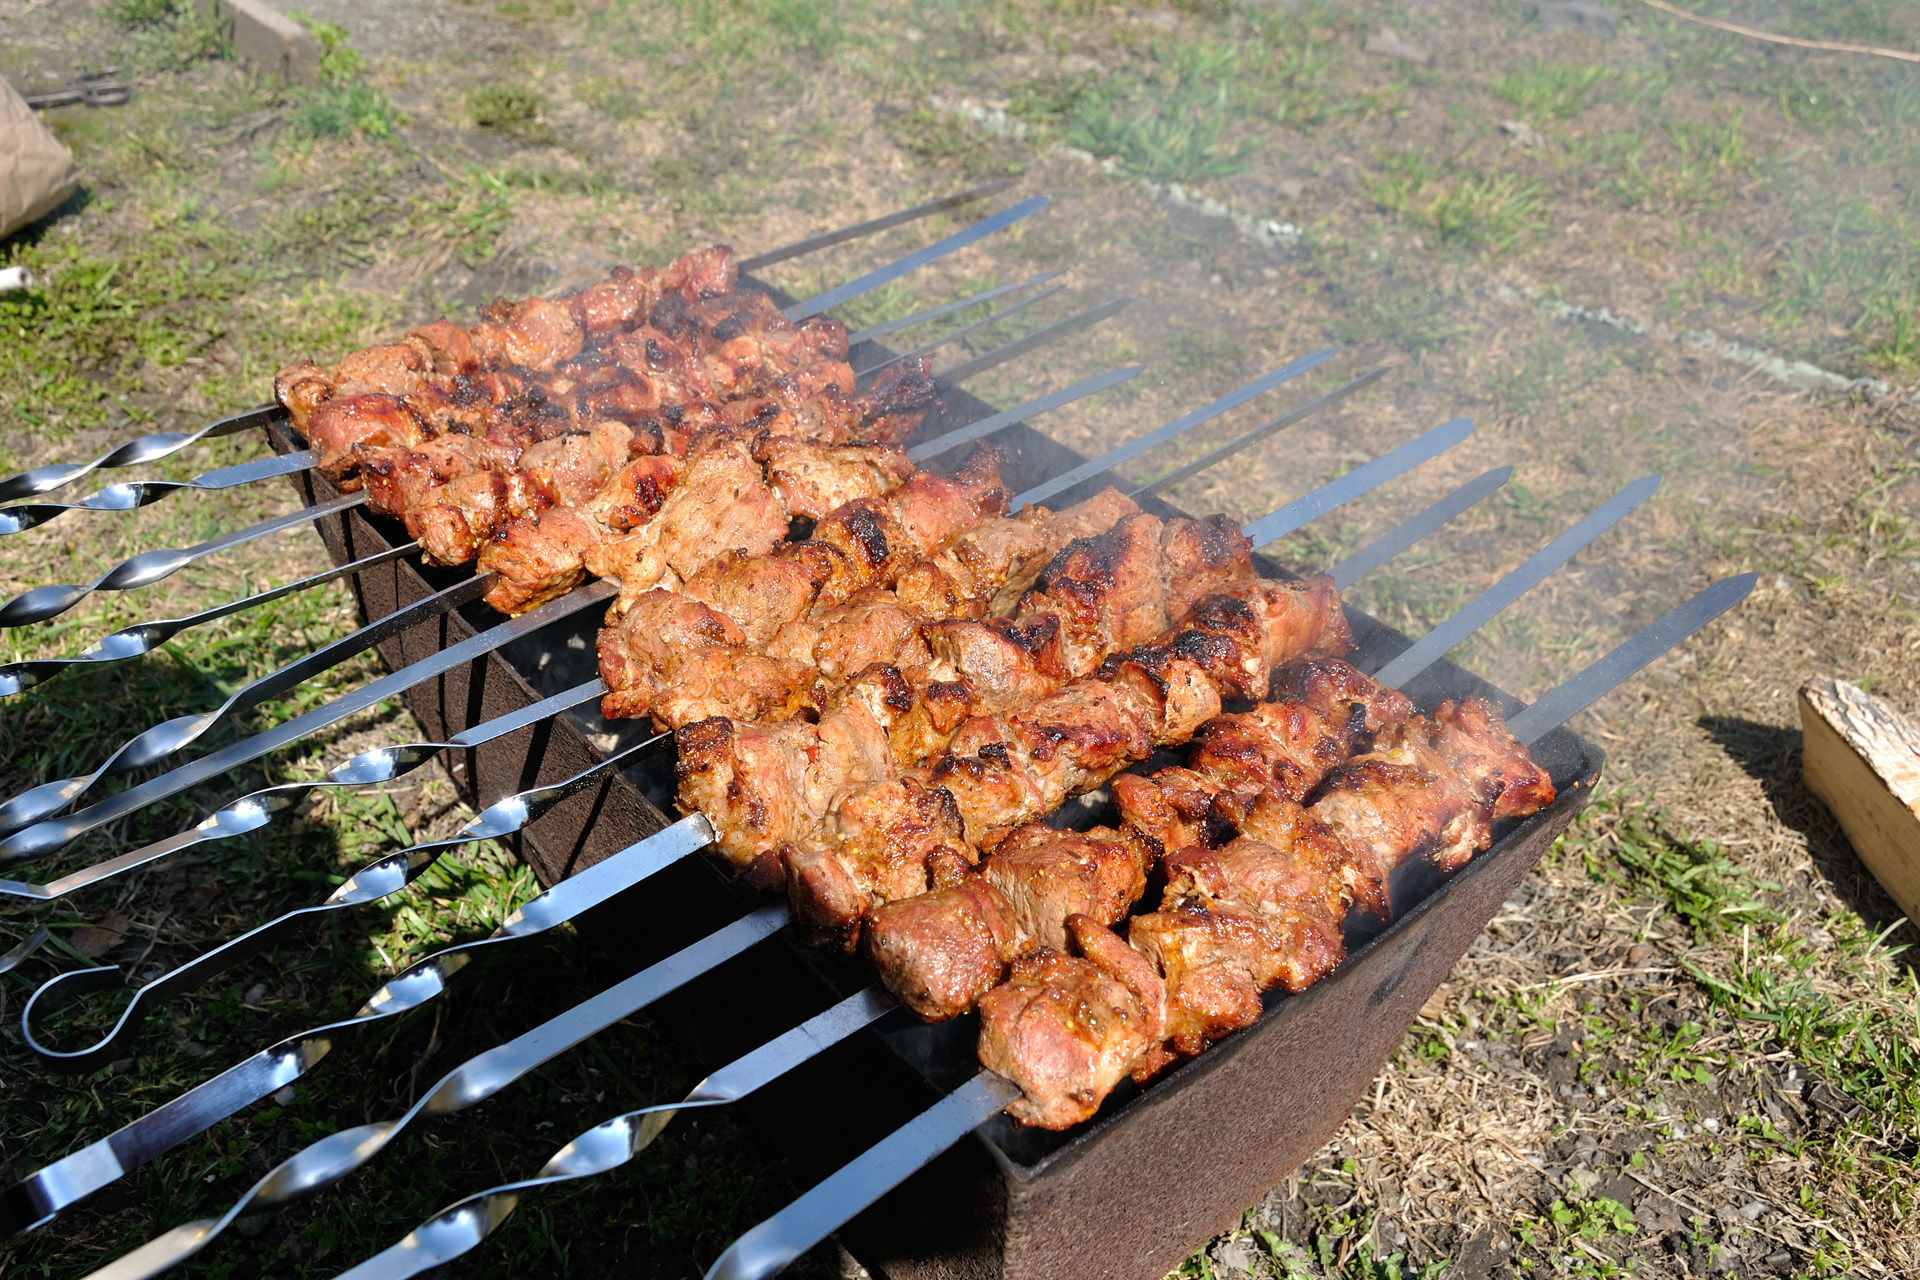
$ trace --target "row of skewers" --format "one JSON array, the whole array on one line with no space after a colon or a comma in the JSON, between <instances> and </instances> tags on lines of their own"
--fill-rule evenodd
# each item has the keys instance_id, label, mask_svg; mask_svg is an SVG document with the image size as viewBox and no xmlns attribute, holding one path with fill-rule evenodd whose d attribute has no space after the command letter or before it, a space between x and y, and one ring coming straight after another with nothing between
<instances>
[{"instance_id":1,"label":"row of skewers","mask_svg":"<svg viewBox=\"0 0 1920 1280\"><path fill-rule=\"evenodd\" d=\"M792 921L812 941L866 955L882 987L823 1013L808 1052L900 1004L929 1019L980 1009L987 1098L1025 1122L1058 1128L1084 1121L1123 1078L1147 1079L1256 1019L1268 989L1301 990L1337 965L1348 912L1390 913L1389 872L1412 857L1453 869L1490 841L1494 823L1536 812L1555 792L1488 702L1445 703L1424 717L1392 689L1337 661L1352 641L1338 587L1505 479L1493 474L1329 575L1305 581L1259 577L1252 549L1466 434L1450 427L1242 530L1223 519L1160 518L1113 489L1054 513L1035 504L1065 484L1009 497L989 445L948 476L921 470L901 446L936 408L938 388L921 358L890 363L862 390L843 327L736 291L730 254L716 249L651 272L622 272L570 298L496 306L465 330L442 322L324 369L292 365L276 385L323 473L401 521L432 563L477 563L476 593L518 620L494 629L507 639L600 600L614 601L598 643L602 679L462 736L466 745L596 697L608 719L647 716L662 734L589 775L673 740L683 822L540 896L488 943L549 927L708 842L754 885L785 897L685 953L450 1075L399 1121L339 1133L293 1158L241 1198L233 1212L306 1194L358 1168L417 1115L471 1105L559 1050ZM291 1038L222 1074L225 1112L311 1066L339 1032L431 999L477 944L411 965L350 1019ZM500 1191L460 1204L363 1271L410 1275L497 1225ZM41 1218L103 1184L97 1161L79 1153L9 1192L12 1214ZM328 900L341 907L396 893L440 852L426 845L364 868ZM494 804L449 845L520 827L590 781L588 775ZM175 1230L98 1274L154 1275L216 1236L233 1215ZM1558 540L1506 587L1515 595L1653 491L1643 482ZM1111 783L1121 825L1077 834L1045 825L1065 799ZM10 836L0 856L24 861L108 820L88 811ZM203 822L220 838L254 828L284 805L242 799ZM1291 366L1145 438L1164 439L1301 371ZM62 893L185 847L176 838L92 868ZM1443 628L1382 678L1403 681L1465 634ZM1191 740L1189 764L1140 776L1120 771ZM658 1133L659 1113L623 1122L627 1156ZM277 921L209 959L215 969L272 940ZM330 781L357 784L420 754L401 755ZM584 1168L572 1146L541 1177L574 1176ZM210 775L203 764L156 780L178 789ZM65 974L59 1000L102 977Z\"/></svg>"}]
</instances>

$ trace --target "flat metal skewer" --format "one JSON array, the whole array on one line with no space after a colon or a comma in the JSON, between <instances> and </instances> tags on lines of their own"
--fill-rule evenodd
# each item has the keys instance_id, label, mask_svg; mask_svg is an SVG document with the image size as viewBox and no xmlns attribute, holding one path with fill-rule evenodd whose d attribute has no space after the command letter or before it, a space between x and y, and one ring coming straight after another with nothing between
<instances>
[{"instance_id":1,"label":"flat metal skewer","mask_svg":"<svg viewBox=\"0 0 1920 1280\"><path fill-rule=\"evenodd\" d=\"M147 586L167 577L201 558L361 506L366 500L365 492L355 492L184 548L143 552L117 564L90 584L49 585L28 590L0 604L0 628L12 628L48 619L67 611L97 590L125 591Z\"/></svg>"},{"instance_id":2,"label":"flat metal skewer","mask_svg":"<svg viewBox=\"0 0 1920 1280\"><path fill-rule=\"evenodd\" d=\"M158 433L123 443L87 464L48 464L0 480L0 503L59 489L95 471L142 464L162 459L201 441L262 427L285 415L283 408L270 403L224 418L190 433ZM830 246L908 223L1008 189L1011 180L997 180L901 211L804 239L741 261L738 269L749 272Z\"/></svg>"},{"instance_id":3,"label":"flat metal skewer","mask_svg":"<svg viewBox=\"0 0 1920 1280\"><path fill-rule=\"evenodd\" d=\"M1210 417L1246 402L1281 384L1305 373L1332 358L1338 351L1338 347L1328 347L1292 363L1189 415L1128 443L1124 452L1114 463L1096 467L1090 462L1074 468L1037 489L1027 501L1037 503L1074 486L1125 460L1178 436L1204 417Z\"/></svg>"},{"instance_id":4,"label":"flat metal skewer","mask_svg":"<svg viewBox=\"0 0 1920 1280\"><path fill-rule=\"evenodd\" d=\"M779 1271L942 1152L991 1119L1020 1095L1016 1085L984 1069L971 1081L916 1117L735 1242L706 1273L705 1280L763 1280ZM1747 596L1758 575L1745 573L1710 586L1533 705L1548 708L1531 720L1523 710L1508 726L1528 747Z\"/></svg>"},{"instance_id":5,"label":"flat metal skewer","mask_svg":"<svg viewBox=\"0 0 1920 1280\"><path fill-rule=\"evenodd\" d=\"M189 847L251 833L298 805L318 790L370 786L390 782L425 764L442 750L462 750L476 747L603 696L608 689L598 678L511 712L477 724L443 742L414 742L364 750L321 778L264 787L244 795L214 811L195 826L164 839L85 867L44 884L0 879L0 896L52 901L125 874Z\"/></svg>"},{"instance_id":6,"label":"flat metal skewer","mask_svg":"<svg viewBox=\"0 0 1920 1280\"><path fill-rule=\"evenodd\" d=\"M102 1158L91 1154L104 1143L111 1144L117 1170L131 1169L135 1153L144 1162L303 1074L327 1050L315 1048L341 1024L332 1024L284 1040L209 1082L190 1090L141 1120L30 1177L0 1198L0 1228L26 1229L121 1175L104 1171ZM627 885L707 846L716 835L705 815L694 813L540 895L534 902L566 892L569 910L576 913L605 900L581 883L591 874L613 877L615 865L643 867L620 882ZM1488 473L1456 491L1327 572L1351 580L1357 565L1380 562L1382 548L1402 550L1464 509L1465 495L1485 496L1511 473L1509 468ZM432 966L430 957L413 965L390 985L423 992L409 1009L439 993L445 974L424 988L402 979ZM564 918L557 903L550 903L538 913L546 928ZM378 993L365 1008L386 1007ZM240 1096L242 1087L257 1091ZM521 912L532 914L532 903Z\"/></svg>"},{"instance_id":7,"label":"flat metal skewer","mask_svg":"<svg viewBox=\"0 0 1920 1280\"><path fill-rule=\"evenodd\" d=\"M66 972L43 982L26 1002L20 1019L27 1046L54 1066L76 1072L91 1070L115 1059L136 1014L163 997L193 989L219 973L269 947L305 921L343 909L375 903L407 887L451 849L519 832L563 801L644 755L672 743L671 734L661 734L634 744L562 781L528 789L494 802L449 838L420 843L372 861L350 876L319 904L289 911L135 988L109 1032L91 1044L76 1050L58 1050L48 1045L40 1021L87 993L120 986L121 969L110 965Z\"/></svg>"},{"instance_id":8,"label":"flat metal skewer","mask_svg":"<svg viewBox=\"0 0 1920 1280\"><path fill-rule=\"evenodd\" d=\"M78 510L124 512L149 506L177 492L222 490L310 470L320 462L319 449L307 449L213 470L184 481L147 480L110 485L75 503L24 503L0 508L0 538L42 526L66 512ZM999 286L929 308L904 318L849 334L850 348L879 336L932 321L950 313L1033 287L1065 272L1062 268L1012 284ZM1049 290L1026 302L1003 310L998 317L1009 315L1058 290ZM922 348L927 351L976 327L971 325Z\"/></svg>"},{"instance_id":9,"label":"flat metal skewer","mask_svg":"<svg viewBox=\"0 0 1920 1280\"><path fill-rule=\"evenodd\" d=\"M1018 314L1063 291L1065 286L1053 286L927 341L918 346L855 369L855 377L863 379L882 370L929 353L958 341L970 334Z\"/></svg>"}]
</instances>

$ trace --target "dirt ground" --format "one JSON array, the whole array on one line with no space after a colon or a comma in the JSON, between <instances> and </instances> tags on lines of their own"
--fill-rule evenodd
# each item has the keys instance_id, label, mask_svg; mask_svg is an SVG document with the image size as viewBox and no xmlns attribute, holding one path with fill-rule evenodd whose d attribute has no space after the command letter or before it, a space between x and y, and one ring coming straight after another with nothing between
<instances>
[{"instance_id":1,"label":"dirt ground","mask_svg":"<svg viewBox=\"0 0 1920 1280\"><path fill-rule=\"evenodd\" d=\"M321 89L290 91L252 79L167 2L12 2L0 74L33 88L112 62L136 84L129 106L49 114L88 172L88 191L49 225L0 246L43 278L36 294L0 302L0 471L84 455L141 430L180 428L259 401L284 358L328 355L499 294L546 292L720 237L750 252L1000 175L1054 200L1044 217L859 304L854 324L1060 265L1069 269L1048 318L1122 294L1130 310L1050 356L1001 368L969 389L1006 404L1129 360L1150 370L1120 392L1046 420L1056 439L1094 453L1330 342L1341 354L1305 383L1135 464L1142 481L1339 381L1384 366L1377 385L1173 492L1183 508L1252 517L1456 414L1478 424L1468 443L1275 549L1290 565L1322 566L1488 467L1516 466L1501 494L1353 590L1362 608L1419 634L1621 486L1657 470L1660 494L1454 655L1518 695L1534 696L1716 577L1758 570L1752 599L1573 724L1609 753L1602 793L1473 946L1347 1123L1315 1158L1180 1269L1181 1276L1900 1275L1920 1270L1915 1134L1920 1128L1920 1013L1907 924L1800 781L1797 688L1831 674L1920 712L1920 543L1913 531L1920 443L1920 71L1886 60L1766 48L1629 3L1468 6L1447 3L917 4L312 0L306 10L345 33ZM16 1177L129 1119L243 1051L353 1001L405 955L487 932L532 884L498 849L483 848L373 926L338 924L151 1018L137 1053L94 1077L48 1077L15 1042L0 1067L0 1155ZM4 1253L9 1275L79 1275L190 1215L216 1211L283 1155L358 1109L386 1115L462 1057L600 985L602 961L561 937L489 996L464 996L356 1052L358 1065L161 1162ZM54 912L0 914L8 943L45 918L58 946L0 980L0 1016L54 971L105 958L151 973L285 907L399 841L445 835L469 815L442 774L374 800L342 796L240 852L190 856ZM429 1143L414 1166L365 1178L208 1253L215 1275L332 1275L464 1189L522 1168L534 1122L559 1135L687 1082L689 1067L640 1020ZM547 1196L447 1275L697 1274L729 1239L792 1193L778 1158L721 1118L600 1183ZM124 738L129 699L142 723L197 707L353 623L338 588L194 634L158 657L0 704L0 792L77 772ZM185 544L292 502L265 489L90 521L80 514L0 544L0 594L84 576L139 548ZM1756 0L1708 7L1717 17L1813 37L1920 49L1920 15L1887 0ZM214 793L131 822L116 839L156 839L260 780L311 776L363 745L417 735L403 711L385 706ZM304 536L260 545L174 579L168 606L197 607L323 564ZM136 592L0 638L0 662L69 651L152 606ZM774 267L773 280L802 295L960 224L956 217ZM269 719L363 678L363 661L260 710ZM175 477L258 453L239 440L155 468Z\"/></svg>"}]
</instances>

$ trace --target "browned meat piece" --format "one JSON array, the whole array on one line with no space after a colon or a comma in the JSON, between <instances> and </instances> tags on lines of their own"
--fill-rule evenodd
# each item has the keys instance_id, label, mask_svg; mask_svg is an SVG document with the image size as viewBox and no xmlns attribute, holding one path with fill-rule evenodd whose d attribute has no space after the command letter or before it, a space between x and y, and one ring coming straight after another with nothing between
<instances>
[{"instance_id":1,"label":"browned meat piece","mask_svg":"<svg viewBox=\"0 0 1920 1280\"><path fill-rule=\"evenodd\" d=\"M301 361L279 370L275 378L275 399L288 410L294 426L304 434L309 434L309 416L332 395L332 381L318 365L311 361Z\"/></svg>"},{"instance_id":2,"label":"browned meat piece","mask_svg":"<svg viewBox=\"0 0 1920 1280\"><path fill-rule=\"evenodd\" d=\"M697 354L672 336L647 324L607 339L598 348L602 356L634 376L634 407L651 406L654 412L672 405L717 401L719 394Z\"/></svg>"},{"instance_id":3,"label":"browned meat piece","mask_svg":"<svg viewBox=\"0 0 1920 1280\"><path fill-rule=\"evenodd\" d=\"M1005 977L1007 966L1021 948L1012 910L999 891L984 879L971 877L963 884L875 907L863 921L861 950L879 979L900 1002L926 1021L942 1021L960 1015Z\"/></svg>"},{"instance_id":4,"label":"browned meat piece","mask_svg":"<svg viewBox=\"0 0 1920 1280\"><path fill-rule=\"evenodd\" d=\"M1496 706L1484 699L1470 698L1462 702L1444 701L1431 716L1429 742L1440 759L1467 778L1489 782L1498 789L1491 816L1496 820L1533 814L1553 803L1557 793L1548 774L1531 760L1525 749L1507 731L1505 721Z\"/></svg>"},{"instance_id":5,"label":"browned meat piece","mask_svg":"<svg viewBox=\"0 0 1920 1280\"><path fill-rule=\"evenodd\" d=\"M710 298L735 292L738 269L731 246L720 244L692 251L675 259L659 272L659 286L663 295L668 293L695 298Z\"/></svg>"},{"instance_id":6,"label":"browned meat piece","mask_svg":"<svg viewBox=\"0 0 1920 1280\"><path fill-rule=\"evenodd\" d=\"M1118 922L1145 889L1145 866L1158 849L1136 835L1103 829L1080 834L1033 824L1012 836L962 886L886 903L869 911L862 926L864 950L888 988L920 1016L936 1021L958 1016L1005 976L1008 961L1042 943L1063 950L1069 946L1066 919L1079 915L1102 925Z\"/></svg>"},{"instance_id":7,"label":"browned meat piece","mask_svg":"<svg viewBox=\"0 0 1920 1280\"><path fill-rule=\"evenodd\" d=\"M897 667L925 665L926 649L921 637L921 617L887 599L840 606L823 614L789 623L767 648L768 655L817 671L829 684L839 684L860 671L877 664Z\"/></svg>"},{"instance_id":8,"label":"browned meat piece","mask_svg":"<svg viewBox=\"0 0 1920 1280\"><path fill-rule=\"evenodd\" d=\"M766 727L719 717L687 725L676 731L678 796L681 812L706 814L720 835L716 846L735 867L745 869L783 844L801 839L818 820L818 813L807 807L806 788L809 749L818 736L817 726L799 720ZM782 883L777 873L771 884Z\"/></svg>"},{"instance_id":9,"label":"browned meat piece","mask_svg":"<svg viewBox=\"0 0 1920 1280\"><path fill-rule=\"evenodd\" d=\"M938 389L930 377L931 360L924 356L890 365L882 371L871 388L855 398L856 416L861 425L860 437L890 443L902 443L913 438L925 419L942 409Z\"/></svg>"},{"instance_id":10,"label":"browned meat piece","mask_svg":"<svg viewBox=\"0 0 1920 1280\"><path fill-rule=\"evenodd\" d=\"M1166 613L1171 620L1185 617L1202 597L1251 585L1255 578L1251 543L1231 519L1216 514L1199 520L1178 519L1167 522L1161 544L1161 573L1167 584Z\"/></svg>"},{"instance_id":11,"label":"browned meat piece","mask_svg":"<svg viewBox=\"0 0 1920 1280\"><path fill-rule=\"evenodd\" d=\"M978 601L986 613L1010 613L1048 561L1052 547L1041 528L1030 520L995 517L984 519L951 546L937 555L933 562L958 590Z\"/></svg>"},{"instance_id":12,"label":"browned meat piece","mask_svg":"<svg viewBox=\"0 0 1920 1280\"><path fill-rule=\"evenodd\" d=\"M1471 785L1457 778L1444 778L1417 765L1393 758L1398 752L1360 757L1331 773L1310 807L1315 816L1333 828L1356 859L1378 865L1382 879L1409 856L1426 856L1445 871L1455 869L1490 841L1490 812L1497 788Z\"/></svg>"},{"instance_id":13,"label":"browned meat piece","mask_svg":"<svg viewBox=\"0 0 1920 1280\"><path fill-rule=\"evenodd\" d=\"M595 524L570 508L554 506L507 524L482 545L478 557L479 571L498 575L483 598L492 608L513 617L570 591L586 579L586 555L603 541L604 535Z\"/></svg>"},{"instance_id":14,"label":"browned meat piece","mask_svg":"<svg viewBox=\"0 0 1920 1280\"><path fill-rule=\"evenodd\" d=\"M1072 956L1045 946L1015 960L1010 978L980 998L981 1030L978 1055L983 1066L1013 1081L1024 1092L1007 1110L1024 1123L1061 1130L1089 1118L1137 1060L1164 1038L1164 988L1145 960L1100 926L1077 916L1068 925L1082 956Z\"/></svg>"},{"instance_id":15,"label":"browned meat piece","mask_svg":"<svg viewBox=\"0 0 1920 1280\"><path fill-rule=\"evenodd\" d=\"M588 334L595 335L632 329L658 301L660 284L654 273L637 274L627 267L615 267L607 279L585 287L574 294Z\"/></svg>"},{"instance_id":16,"label":"browned meat piece","mask_svg":"<svg viewBox=\"0 0 1920 1280\"><path fill-rule=\"evenodd\" d=\"M1023 950L1040 943L1064 950L1067 946L1066 919L1079 914L1105 926L1124 919L1133 903L1145 893L1147 867L1158 858L1159 846L1136 831L1099 827L1083 833L1058 830L1036 822L1013 831L981 865L981 876L1001 893L1011 907Z\"/></svg>"},{"instance_id":17,"label":"browned meat piece","mask_svg":"<svg viewBox=\"0 0 1920 1280\"><path fill-rule=\"evenodd\" d=\"M1385 870L1376 859L1352 850L1315 817L1311 819L1329 845L1326 855L1331 874L1326 881L1329 888L1337 886L1341 900L1339 910L1343 915L1346 905L1356 905L1384 920L1389 908ZM1303 810L1297 802L1271 792L1250 799L1240 796L1229 797L1221 806L1227 825L1245 836L1284 848L1288 848L1311 811Z\"/></svg>"},{"instance_id":18,"label":"browned meat piece","mask_svg":"<svg viewBox=\"0 0 1920 1280\"><path fill-rule=\"evenodd\" d=\"M1291 665L1275 673L1271 696L1279 700L1300 702L1329 720L1361 717L1362 723L1353 726L1354 741L1360 742L1390 726L1401 724L1416 714L1414 705L1398 690L1378 683L1337 656L1328 656Z\"/></svg>"},{"instance_id":19,"label":"browned meat piece","mask_svg":"<svg viewBox=\"0 0 1920 1280\"><path fill-rule=\"evenodd\" d=\"M683 594L654 590L637 597L617 626L604 627L598 635L599 667L610 691L602 698L602 713L610 718L652 715L657 727L667 729L717 715L749 720L787 720L806 707L813 674L809 669L747 652L743 635L730 618Z\"/></svg>"},{"instance_id":20,"label":"browned meat piece","mask_svg":"<svg viewBox=\"0 0 1920 1280\"><path fill-rule=\"evenodd\" d=\"M1083 502L1056 513L1036 512L1035 517L1054 546L1063 547L1075 540L1094 536L1114 527L1127 517L1139 513L1138 505L1114 488L1108 487Z\"/></svg>"},{"instance_id":21,"label":"browned meat piece","mask_svg":"<svg viewBox=\"0 0 1920 1280\"><path fill-rule=\"evenodd\" d=\"M1157 841L1169 853L1194 844L1218 844L1227 830L1215 803L1225 792L1225 787L1204 773L1173 765L1148 775L1123 773L1112 779L1111 786L1115 803L1126 824Z\"/></svg>"},{"instance_id":22,"label":"browned meat piece","mask_svg":"<svg viewBox=\"0 0 1920 1280\"><path fill-rule=\"evenodd\" d=\"M717 556L733 549L751 555L763 555L784 538L788 522L784 509L765 483L760 469L743 443L720 437L701 440L688 455L679 479L651 521L625 536L601 542L586 561L586 568L597 576L619 578L623 588L612 615L617 617L636 595L661 583L672 572L674 585L695 573Z\"/></svg>"},{"instance_id":23,"label":"browned meat piece","mask_svg":"<svg viewBox=\"0 0 1920 1280\"><path fill-rule=\"evenodd\" d=\"M619 423L605 422L588 431L574 431L534 443L522 453L517 465L546 497L556 505L579 508L596 498L620 468L628 462L632 430Z\"/></svg>"},{"instance_id":24,"label":"browned meat piece","mask_svg":"<svg viewBox=\"0 0 1920 1280\"><path fill-rule=\"evenodd\" d=\"M331 479L339 480L348 476L360 459L355 446L367 449L402 449L418 443L424 434L423 426L405 402L389 393L336 395L313 408L304 427L311 444L320 451L319 470ZM296 393L304 395L305 384L297 384Z\"/></svg>"},{"instance_id":25,"label":"browned meat piece","mask_svg":"<svg viewBox=\"0 0 1920 1280\"><path fill-rule=\"evenodd\" d=\"M854 445L829 446L783 437L764 437L754 446L754 457L765 467L767 479L792 516L817 521L847 502L863 498L880 498L898 488L915 473L904 452L892 446Z\"/></svg>"},{"instance_id":26,"label":"browned meat piece","mask_svg":"<svg viewBox=\"0 0 1920 1280\"><path fill-rule=\"evenodd\" d=\"M1130 516L1100 535L1076 540L1058 554L1020 605L1020 615L1051 613L1060 618L1068 664L1077 675L1094 670L1109 653L1138 646L1167 628L1167 586L1159 553L1163 521L1145 513Z\"/></svg>"},{"instance_id":27,"label":"browned meat piece","mask_svg":"<svg viewBox=\"0 0 1920 1280\"><path fill-rule=\"evenodd\" d=\"M423 326L407 335L407 340L425 355L432 374L440 379L473 374L482 367L466 329L443 318Z\"/></svg>"},{"instance_id":28,"label":"browned meat piece","mask_svg":"<svg viewBox=\"0 0 1920 1280\"><path fill-rule=\"evenodd\" d=\"M1342 851L1335 838L1295 806L1295 824L1269 823L1280 844L1243 837L1217 850L1195 845L1165 859L1168 885L1161 910L1132 919L1128 932L1133 945L1153 963L1167 985L1167 1030L1177 1052L1198 1053L1209 1041L1255 1022L1261 1011L1261 992L1277 985L1298 993L1326 974L1343 958L1339 869Z\"/></svg>"},{"instance_id":29,"label":"browned meat piece","mask_svg":"<svg viewBox=\"0 0 1920 1280\"><path fill-rule=\"evenodd\" d=\"M454 434L424 438L412 447L383 448L366 452L367 461L359 467L370 509L378 514L404 516L439 500L439 490L458 479L488 470L484 443L467 436Z\"/></svg>"},{"instance_id":30,"label":"browned meat piece","mask_svg":"<svg viewBox=\"0 0 1920 1280\"><path fill-rule=\"evenodd\" d=\"M585 508L614 533L629 532L651 521L665 503L667 496L678 484L685 467L683 460L670 454L658 454L636 458L622 466Z\"/></svg>"},{"instance_id":31,"label":"browned meat piece","mask_svg":"<svg viewBox=\"0 0 1920 1280\"><path fill-rule=\"evenodd\" d=\"M482 309L482 320L469 330L474 351L483 363L491 367L518 366L536 370L550 369L580 353L585 339L584 318L574 303L533 298L520 301L500 300Z\"/></svg>"},{"instance_id":32,"label":"browned meat piece","mask_svg":"<svg viewBox=\"0 0 1920 1280\"><path fill-rule=\"evenodd\" d=\"M861 918L877 904L908 899L942 888L960 884L976 855L964 838L950 795L910 778L872 781L835 801L823 830L781 848L779 856L785 869L790 905L800 929L818 945L838 945L850 952L858 943Z\"/></svg>"},{"instance_id":33,"label":"browned meat piece","mask_svg":"<svg viewBox=\"0 0 1920 1280\"><path fill-rule=\"evenodd\" d=\"M985 622L957 619L927 624L923 632L931 654L928 677L938 681L966 681L975 715L999 715L1036 701L1059 687L1071 675L1060 647L1058 620L1044 615L1015 622L997 618Z\"/></svg>"},{"instance_id":34,"label":"browned meat piece","mask_svg":"<svg viewBox=\"0 0 1920 1280\"><path fill-rule=\"evenodd\" d=\"M427 381L407 397L407 404L417 418L433 431L484 435L489 424L526 392L528 383L519 373L481 370Z\"/></svg>"},{"instance_id":35,"label":"browned meat piece","mask_svg":"<svg viewBox=\"0 0 1920 1280\"><path fill-rule=\"evenodd\" d=\"M1262 702L1246 713L1221 715L1201 726L1194 736L1193 766L1228 789L1251 797L1267 791L1302 802L1327 773L1350 757L1356 740L1351 720L1343 715L1330 721L1300 702Z\"/></svg>"},{"instance_id":36,"label":"browned meat piece","mask_svg":"<svg viewBox=\"0 0 1920 1280\"><path fill-rule=\"evenodd\" d=\"M814 540L782 542L765 556L751 556L732 550L717 558L687 580L683 591L736 621L748 649L763 653L783 626L806 615L824 585L835 577L845 556L833 546Z\"/></svg>"},{"instance_id":37,"label":"browned meat piece","mask_svg":"<svg viewBox=\"0 0 1920 1280\"><path fill-rule=\"evenodd\" d=\"M403 397L415 390L430 367L429 360L421 345L403 342L366 348L343 357L331 374L335 397L374 393Z\"/></svg>"}]
</instances>

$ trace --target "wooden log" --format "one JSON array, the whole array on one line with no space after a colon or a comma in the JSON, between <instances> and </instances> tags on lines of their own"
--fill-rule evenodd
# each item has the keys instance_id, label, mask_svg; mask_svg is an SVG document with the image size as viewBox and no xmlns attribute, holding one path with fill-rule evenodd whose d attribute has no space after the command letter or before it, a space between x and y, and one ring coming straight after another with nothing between
<instances>
[{"instance_id":1,"label":"wooden log","mask_svg":"<svg viewBox=\"0 0 1920 1280\"><path fill-rule=\"evenodd\" d=\"M1859 857L1911 920L1920 921L1920 726L1893 706L1847 683L1824 677L1809 683L1799 693L1804 735L1803 772L1807 787L1831 809Z\"/></svg>"}]
</instances>

